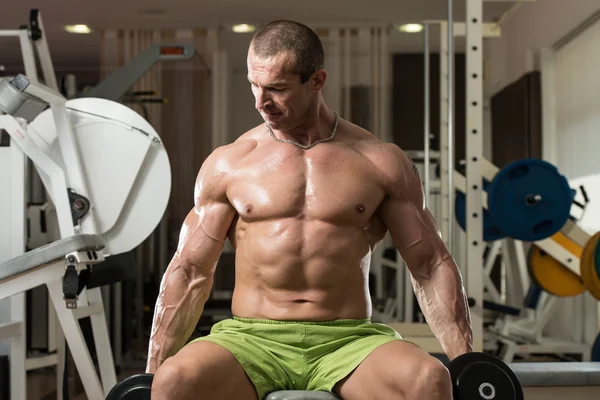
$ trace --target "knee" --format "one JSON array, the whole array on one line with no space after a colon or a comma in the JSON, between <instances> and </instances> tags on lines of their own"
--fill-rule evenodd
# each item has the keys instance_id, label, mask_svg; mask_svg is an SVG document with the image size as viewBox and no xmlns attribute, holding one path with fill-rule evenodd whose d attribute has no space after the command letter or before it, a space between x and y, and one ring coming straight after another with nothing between
<instances>
[{"instance_id":1,"label":"knee","mask_svg":"<svg viewBox=\"0 0 600 400\"><path fill-rule=\"evenodd\" d=\"M421 369L420 390L423 390L426 396L418 398L427 398L452 399L452 378L450 378L450 373L446 367L442 363L437 360L432 360L432 361L425 363Z\"/></svg>"},{"instance_id":2,"label":"knee","mask_svg":"<svg viewBox=\"0 0 600 400\"><path fill-rule=\"evenodd\" d=\"M190 393L193 393L194 380L191 375L189 369L180 363L175 362L169 359L158 368L153 379L152 388L152 400L173 399L187 398Z\"/></svg>"},{"instance_id":3,"label":"knee","mask_svg":"<svg viewBox=\"0 0 600 400\"><path fill-rule=\"evenodd\" d=\"M452 399L452 385L450 373L444 365L436 359L423 363L418 369L417 375L414 388L416 389L418 396L414 398L440 399Z\"/></svg>"}]
</instances>

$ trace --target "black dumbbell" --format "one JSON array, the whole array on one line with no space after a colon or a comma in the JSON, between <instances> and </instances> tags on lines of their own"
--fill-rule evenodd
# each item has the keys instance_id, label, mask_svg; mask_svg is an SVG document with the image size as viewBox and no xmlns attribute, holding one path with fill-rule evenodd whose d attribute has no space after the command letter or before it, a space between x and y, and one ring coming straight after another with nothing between
<instances>
[{"instance_id":1,"label":"black dumbbell","mask_svg":"<svg viewBox=\"0 0 600 400\"><path fill-rule=\"evenodd\" d=\"M516 374L511 370L509 366L500 359L492 355L476 352L466 353L452 360L448 366L453 385L453 394L454 400L524 400L523 390Z\"/></svg>"},{"instance_id":2,"label":"black dumbbell","mask_svg":"<svg viewBox=\"0 0 600 400\"><path fill-rule=\"evenodd\" d=\"M151 388L154 375L152 374L143 373L131 376L118 383L111 390L107 396L106 400L151 400Z\"/></svg>"}]
</instances>

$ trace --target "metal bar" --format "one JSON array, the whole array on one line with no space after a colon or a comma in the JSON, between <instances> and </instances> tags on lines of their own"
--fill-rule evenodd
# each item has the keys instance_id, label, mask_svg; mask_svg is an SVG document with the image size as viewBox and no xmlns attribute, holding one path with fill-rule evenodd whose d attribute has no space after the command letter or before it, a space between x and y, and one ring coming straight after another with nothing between
<instances>
[{"instance_id":1,"label":"metal bar","mask_svg":"<svg viewBox=\"0 0 600 400\"><path fill-rule=\"evenodd\" d=\"M9 225L11 232L11 238L8 246L10 259L24 253L26 249L26 223L24 209L26 202L25 180L26 176L26 157L21 149L11 137L10 152L10 185L8 190L11 194L10 203ZM26 323L25 294L23 290L14 293L9 302L11 320L16 321L22 321L20 328L20 335L12 337L9 353L10 361L10 387L12 398L17 399L26 398L27 391L25 366L27 346L26 339Z\"/></svg>"},{"instance_id":2,"label":"metal bar","mask_svg":"<svg viewBox=\"0 0 600 400\"><path fill-rule=\"evenodd\" d=\"M488 22L482 24L482 37L501 37L502 28L500 24L496 22ZM453 37L462 37L466 36L466 22L454 22ZM426 24L443 24L447 22L443 20L424 20L423 23Z\"/></svg>"},{"instance_id":3,"label":"metal bar","mask_svg":"<svg viewBox=\"0 0 600 400\"><path fill-rule=\"evenodd\" d=\"M0 30L0 37L12 37L19 36L21 30Z\"/></svg>"},{"instance_id":4,"label":"metal bar","mask_svg":"<svg viewBox=\"0 0 600 400\"><path fill-rule=\"evenodd\" d=\"M440 169L440 228L445 245L449 248L448 235L449 230L448 226L450 222L448 214L451 187L449 185L447 168L448 162L448 148L447 143L448 133L447 126L448 122L447 115L448 109L446 105L448 93L447 92L448 86L445 81L448 79L447 70L447 62L448 58L444 56L447 52L447 22L440 22L440 54L439 58L440 68L440 88L440 124L439 129L440 157L439 161Z\"/></svg>"},{"instance_id":5,"label":"metal bar","mask_svg":"<svg viewBox=\"0 0 600 400\"><path fill-rule=\"evenodd\" d=\"M391 102L390 93L390 77L389 36L389 31L382 28L381 33L380 46L381 44L380 59L381 82L380 91L380 126L383 138L389 142L394 142L394 138L390 130L390 106Z\"/></svg>"},{"instance_id":6,"label":"metal bar","mask_svg":"<svg viewBox=\"0 0 600 400\"><path fill-rule=\"evenodd\" d=\"M344 68L344 83L343 87L344 93L344 118L348 120L352 120L351 109L351 61L351 32L349 28L344 29L344 60L343 64Z\"/></svg>"},{"instance_id":7,"label":"metal bar","mask_svg":"<svg viewBox=\"0 0 600 400\"><path fill-rule=\"evenodd\" d=\"M482 37L500 37L502 32L500 25L496 23L482 23ZM466 36L467 24L462 22L454 22L454 28L453 37L462 37Z\"/></svg>"},{"instance_id":8,"label":"metal bar","mask_svg":"<svg viewBox=\"0 0 600 400\"><path fill-rule=\"evenodd\" d=\"M429 106L430 98L430 59L429 36L429 24L424 24L424 115L425 113L424 122L424 185L425 203L427 208L430 209L430 138L430 104Z\"/></svg>"},{"instance_id":9,"label":"metal bar","mask_svg":"<svg viewBox=\"0 0 600 400\"><path fill-rule=\"evenodd\" d=\"M448 209L448 248L451 253L454 253L453 244L454 240L453 235L453 214L454 210L452 198L453 188L454 154L454 65L454 33L453 0L448 0L448 20L447 29L448 51L447 55L448 61L448 78L447 82L448 88L448 100L447 104L448 112L448 123L447 127L448 133L448 178L449 196L447 205Z\"/></svg>"},{"instance_id":10,"label":"metal bar","mask_svg":"<svg viewBox=\"0 0 600 400\"><path fill-rule=\"evenodd\" d=\"M38 55L42 69L44 80L44 84L54 90L59 91L59 89L55 73L49 48L46 37L46 33L44 29L41 13L37 12L37 22L36 20L37 27L42 33L40 38L34 42L38 52Z\"/></svg>"},{"instance_id":11,"label":"metal bar","mask_svg":"<svg viewBox=\"0 0 600 400\"><path fill-rule=\"evenodd\" d=\"M24 67L25 74L29 81L37 83L39 82L33 46L29 38L27 30L19 31L19 37Z\"/></svg>"},{"instance_id":12,"label":"metal bar","mask_svg":"<svg viewBox=\"0 0 600 400\"><path fill-rule=\"evenodd\" d=\"M144 51L140 53L129 62L102 81L99 85L87 91L82 97L95 97L118 101L154 64L160 60L189 60L195 55L195 51L192 46L183 44L167 45L153 44Z\"/></svg>"},{"instance_id":13,"label":"metal bar","mask_svg":"<svg viewBox=\"0 0 600 400\"><path fill-rule=\"evenodd\" d=\"M585 32L588 28L596 23L600 18L600 9L596 11L561 38L555 43L553 44L552 48L554 51L558 51L569 43L577 37L583 32Z\"/></svg>"},{"instance_id":14,"label":"metal bar","mask_svg":"<svg viewBox=\"0 0 600 400\"><path fill-rule=\"evenodd\" d=\"M219 54L220 42L219 34L217 29L209 29L208 34L208 44L209 48L212 53L212 66L211 81L213 89L212 92L212 103L213 105L211 109L212 113L211 117L212 121L212 138L211 142L212 150L220 147L222 138L221 135L222 124L220 108L222 92L219 89L222 73Z\"/></svg>"},{"instance_id":15,"label":"metal bar","mask_svg":"<svg viewBox=\"0 0 600 400\"><path fill-rule=\"evenodd\" d=\"M475 300L475 304L471 309L471 318L473 333L473 345L475 351L483 351L483 279L481 266L484 244L483 240L482 205L482 191L483 121L483 67L482 0L467 0L466 14L466 80L467 84L466 97L466 158L466 229L467 235L466 268L467 274L466 278L468 295Z\"/></svg>"}]
</instances>

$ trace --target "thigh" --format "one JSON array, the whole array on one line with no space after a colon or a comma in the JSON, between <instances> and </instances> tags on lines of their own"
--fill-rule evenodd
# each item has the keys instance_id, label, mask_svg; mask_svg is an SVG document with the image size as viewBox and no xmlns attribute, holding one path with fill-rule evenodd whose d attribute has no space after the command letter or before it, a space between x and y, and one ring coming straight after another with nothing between
<instances>
[{"instance_id":1,"label":"thigh","mask_svg":"<svg viewBox=\"0 0 600 400\"><path fill-rule=\"evenodd\" d=\"M180 399L196 398L198 393L202 393L208 398L250 400L257 400L257 394L254 386L237 360L230 351L219 345L205 340L188 344L175 355L167 360L156 372L152 389L152 400L167 399Z\"/></svg>"},{"instance_id":2,"label":"thigh","mask_svg":"<svg viewBox=\"0 0 600 400\"><path fill-rule=\"evenodd\" d=\"M414 344L404 341L393 341L377 348L350 374L335 385L333 392L344 400L355 400L406 399L420 398L421 394L417 394L418 389L418 382L426 381L432 370L439 371L447 371L442 363Z\"/></svg>"}]
</instances>

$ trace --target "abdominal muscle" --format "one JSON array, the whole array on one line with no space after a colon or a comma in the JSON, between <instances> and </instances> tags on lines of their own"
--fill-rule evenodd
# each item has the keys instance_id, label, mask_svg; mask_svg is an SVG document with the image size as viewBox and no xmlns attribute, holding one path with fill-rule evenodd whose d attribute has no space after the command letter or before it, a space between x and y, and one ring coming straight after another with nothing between
<instances>
[{"instance_id":1,"label":"abdominal muscle","mask_svg":"<svg viewBox=\"0 0 600 400\"><path fill-rule=\"evenodd\" d=\"M236 264L236 284L232 301L232 312L236 317L281 320L321 321L339 319L359 319L371 317L371 305L368 287L368 272L371 253L370 232L355 226L340 226L316 220L309 221L289 218L285 219L247 223L240 221L235 228Z\"/></svg>"}]
</instances>

